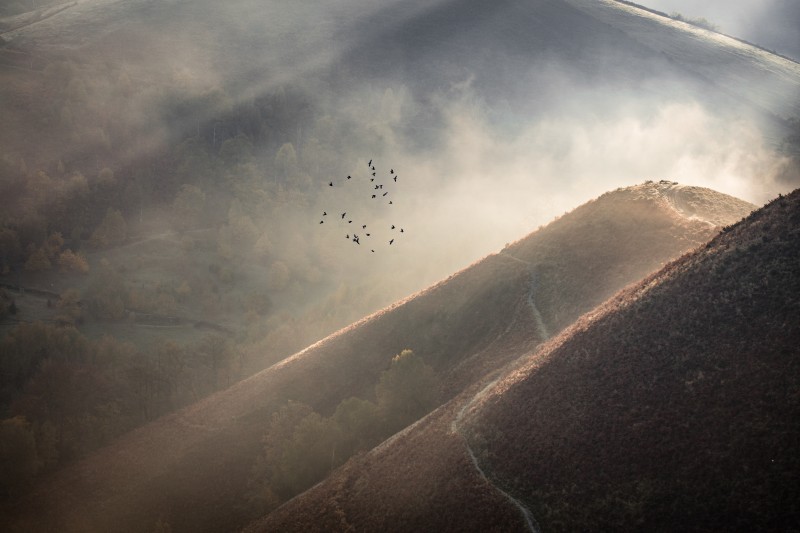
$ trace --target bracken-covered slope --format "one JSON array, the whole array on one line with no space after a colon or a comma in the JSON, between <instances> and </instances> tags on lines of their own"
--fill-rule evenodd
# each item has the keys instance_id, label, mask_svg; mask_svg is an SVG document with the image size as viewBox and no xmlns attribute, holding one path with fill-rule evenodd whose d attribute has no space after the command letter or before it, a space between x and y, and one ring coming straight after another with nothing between
<instances>
[{"instance_id":1,"label":"bracken-covered slope","mask_svg":"<svg viewBox=\"0 0 800 533\"><path fill-rule=\"evenodd\" d=\"M671 258L708 240L719 228L699 218L688 218L673 207L669 200L674 183L646 184L611 192L579 208L497 254L493 254L444 281L328 337L288 359L228 389L133 432L85 460L47 478L25 499L6 511L20 531L143 531L163 517L175 531L227 531L248 519L241 502L270 414L290 399L301 401L326 414L342 400L353 395L368 397L379 375L401 349L410 348L435 368L443 384L443 399L452 398L487 374L513 360L622 287L657 269ZM705 189L687 188L728 213L726 222L732 222L751 210L751 205ZM548 294L539 310L539 293Z\"/></svg>"},{"instance_id":2,"label":"bracken-covered slope","mask_svg":"<svg viewBox=\"0 0 800 533\"><path fill-rule=\"evenodd\" d=\"M621 294L581 320L539 352L530 364L503 380L477 407L469 422L471 440L484 454L486 467L513 492L526 501L546 530L783 530L796 530L800 525L800 460L796 452L800 436L800 190L763 208L698 250Z\"/></svg>"},{"instance_id":3,"label":"bracken-covered slope","mask_svg":"<svg viewBox=\"0 0 800 533\"><path fill-rule=\"evenodd\" d=\"M693 252L622 292L579 320L484 388L474 387L369 454L351 461L327 480L250 526L248 531L365 530L413 530L670 531L796 530L800 521L800 460L795 452L800 441L800 237L800 190L778 199Z\"/></svg>"}]
</instances>

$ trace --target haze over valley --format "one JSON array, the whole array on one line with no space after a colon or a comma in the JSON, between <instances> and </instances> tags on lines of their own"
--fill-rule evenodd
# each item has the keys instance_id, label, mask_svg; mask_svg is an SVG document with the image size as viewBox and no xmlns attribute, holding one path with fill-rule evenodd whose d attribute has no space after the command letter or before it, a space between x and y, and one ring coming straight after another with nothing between
<instances>
[{"instance_id":1,"label":"haze over valley","mask_svg":"<svg viewBox=\"0 0 800 533\"><path fill-rule=\"evenodd\" d=\"M593 522L570 505L605 507L585 495L555 503L550 499L565 477L532 463L513 473L514 443L502 443L507 403L538 428L559 427L510 393L479 413L480 391L492 382L562 405L536 366L573 360L550 340L593 325L592 310L626 307L610 297L650 276L685 289L661 270L691 250L719 247L730 226L772 201L763 246L771 250L787 301L769 297L764 312L790 323L797 303L796 273L789 266L797 223L795 194L778 217L774 201L800 186L800 68L788 29L778 41L760 43L756 23L710 22L715 12L604 0L436 0L344 1L319 5L277 0L82 0L71 2L19 0L0 7L0 445L0 512L18 531L224 531L252 529L402 530L539 527L561 531L609 524L626 530L661 513L644 496L676 492L653 473L632 504L631 483L609 455L607 484L639 512ZM445 465L441 479L404 479L393 465L439 460ZM359 499L367 485L388 505L385 517L409 515L396 528L364 510L384 503ZM774 327L776 354L796 358L796 330ZM778 21L793 7L775 0L746 19ZM535 472L549 480L547 490L520 483L515 476ZM426 457L408 455L407 442L437 443ZM784 401L798 385L793 365L781 363L788 380ZM688 348L671 338L657 356L671 357ZM536 441L542 462L558 455L549 441ZM769 508L773 478L766 477L760 511ZM741 268L760 250L739 244ZM768 429L794 406L763 417ZM741 349L730 345L720 357L743 357ZM521 424L518 438L538 433L533 426ZM797 434L790 423L778 441ZM636 377L658 370L643 364Z\"/></svg>"}]
</instances>

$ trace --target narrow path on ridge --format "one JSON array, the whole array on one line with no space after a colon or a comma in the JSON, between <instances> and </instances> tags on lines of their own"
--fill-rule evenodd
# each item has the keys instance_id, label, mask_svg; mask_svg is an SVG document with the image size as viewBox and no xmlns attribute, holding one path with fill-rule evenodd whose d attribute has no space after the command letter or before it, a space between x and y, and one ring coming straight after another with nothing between
<instances>
[{"instance_id":1,"label":"narrow path on ridge","mask_svg":"<svg viewBox=\"0 0 800 533\"><path fill-rule=\"evenodd\" d=\"M533 515L524 503L507 492L487 476L480 464L466 437L460 427L461 422L468 409L477 401L483 398L496 384L501 379L502 374L482 389L463 405L451 423L451 431L460 437L469 456L478 474L516 507L517 507L523 516L528 530L532 533L540 533L540 528ZM530 280L526 297L527 302L531 310L537 336L541 342L545 341L549 336L546 326L535 303L535 294L538 287L538 276L531 263L501 251L498 255L526 264L530 272Z\"/></svg>"}]
</instances>

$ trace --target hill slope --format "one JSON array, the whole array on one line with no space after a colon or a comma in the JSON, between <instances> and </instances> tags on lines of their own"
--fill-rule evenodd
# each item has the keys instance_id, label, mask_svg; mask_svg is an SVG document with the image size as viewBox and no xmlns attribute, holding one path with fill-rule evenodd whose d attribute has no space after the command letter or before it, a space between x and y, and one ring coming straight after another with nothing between
<instances>
[{"instance_id":1,"label":"hill slope","mask_svg":"<svg viewBox=\"0 0 800 533\"><path fill-rule=\"evenodd\" d=\"M763 208L700 248L619 294L563 331L500 379L462 394L387 444L350 463L327 480L251 526L248 531L302 531L332 529L380 530L390 524L395 531L537 529L545 531L608 530L791 530L798 526L799 463L797 458L800 376L797 357L800 337L800 190Z\"/></svg>"},{"instance_id":2,"label":"hill slope","mask_svg":"<svg viewBox=\"0 0 800 533\"><path fill-rule=\"evenodd\" d=\"M613 192L585 205L522 240L426 290L338 332L290 358L199 403L135 431L100 452L48 479L14 511L23 530L129 531L150 528L161 515L167 517L174 531L225 530L247 518L239 505L270 414L290 399L305 402L321 413L330 413L337 403L349 396L368 396L378 376L401 349L410 348L433 366L442 380L444 399L451 398L486 374L521 355L621 287L656 269L670 258L707 240L717 227L698 218L686 218L666 200L674 185L650 183ZM731 222L750 210L751 205L709 190L689 188L726 212ZM563 302L538 307L539 291L555 302L562 293Z\"/></svg>"}]
</instances>

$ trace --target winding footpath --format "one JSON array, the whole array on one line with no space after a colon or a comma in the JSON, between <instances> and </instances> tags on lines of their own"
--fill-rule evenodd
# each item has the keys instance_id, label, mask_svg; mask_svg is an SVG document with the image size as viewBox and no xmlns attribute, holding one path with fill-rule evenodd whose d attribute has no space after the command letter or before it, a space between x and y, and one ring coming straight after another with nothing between
<instances>
[{"instance_id":1,"label":"winding footpath","mask_svg":"<svg viewBox=\"0 0 800 533\"><path fill-rule=\"evenodd\" d=\"M519 510L525 521L528 531L532 533L541 533L539 526L530 510L524 503L510 494L489 478L481 466L465 435L461 429L461 423L465 414L475 402L481 400L497 383L501 379L502 373L465 403L451 423L451 432L458 435L461 439L468 454L479 476L483 479ZM548 332L541 315L535 303L535 295L538 284L538 276L530 263L501 251L500 255L528 265L531 275L527 296L527 301L531 311L537 335L541 343L549 337Z\"/></svg>"}]
</instances>

